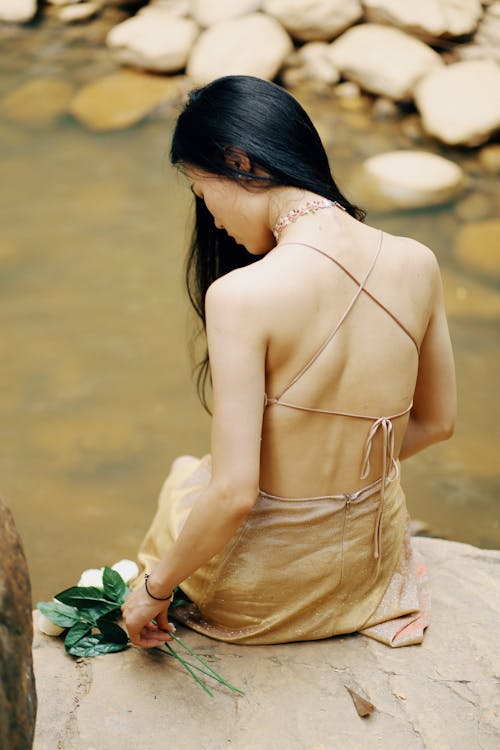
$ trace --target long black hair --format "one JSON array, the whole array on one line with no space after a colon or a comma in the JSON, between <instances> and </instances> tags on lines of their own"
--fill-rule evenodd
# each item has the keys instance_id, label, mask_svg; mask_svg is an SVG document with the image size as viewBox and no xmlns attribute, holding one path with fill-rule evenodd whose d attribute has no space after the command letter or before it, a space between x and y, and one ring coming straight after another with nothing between
<instances>
[{"instance_id":1,"label":"long black hair","mask_svg":"<svg viewBox=\"0 0 500 750\"><path fill-rule=\"evenodd\" d=\"M366 213L353 205L342 195L333 178L323 144L310 118L298 102L286 91L277 85L252 76L234 75L219 78L202 88L190 93L187 104L177 120L171 147L170 158L173 165L193 167L214 175L222 176L255 188L277 186L295 187L307 190L341 204L349 214L362 222ZM215 279L230 271L258 260L260 256L250 254L223 230L216 227L213 218L202 200L195 197L195 226L185 272L187 291L192 304L205 330L205 296L208 288ZM208 352L198 364L197 389L203 405L209 412L206 397L206 384L209 374ZM248 156L252 171L242 171L228 155L232 149Z\"/></svg>"}]
</instances>

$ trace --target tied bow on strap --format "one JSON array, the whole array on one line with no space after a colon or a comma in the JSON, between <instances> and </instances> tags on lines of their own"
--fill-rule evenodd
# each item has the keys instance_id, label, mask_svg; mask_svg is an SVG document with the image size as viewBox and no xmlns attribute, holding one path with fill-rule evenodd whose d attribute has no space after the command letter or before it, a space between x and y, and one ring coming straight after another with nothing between
<instances>
[{"instance_id":1,"label":"tied bow on strap","mask_svg":"<svg viewBox=\"0 0 500 750\"><path fill-rule=\"evenodd\" d=\"M373 445L373 441L378 431L381 430L383 442L382 449L382 468L380 497L375 524L374 535L374 558L377 559L377 573L379 568L382 551L382 539L381 534L385 492L385 487L389 472L392 467L396 463L394 457L394 436L392 420L388 417L378 417L373 423L368 434L365 446L365 452L362 466L361 479L365 479L368 475L370 471L370 458Z\"/></svg>"}]
</instances>

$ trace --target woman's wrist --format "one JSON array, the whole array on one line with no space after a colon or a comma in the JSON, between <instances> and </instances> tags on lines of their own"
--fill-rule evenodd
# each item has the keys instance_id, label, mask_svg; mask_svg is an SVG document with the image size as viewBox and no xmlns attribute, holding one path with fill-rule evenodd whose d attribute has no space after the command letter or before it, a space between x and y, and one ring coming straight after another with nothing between
<instances>
[{"instance_id":1,"label":"woman's wrist","mask_svg":"<svg viewBox=\"0 0 500 750\"><path fill-rule=\"evenodd\" d=\"M166 586L164 582L158 581L152 574L144 573L144 585L146 593L152 600L159 601L172 601L173 597L173 588Z\"/></svg>"}]
</instances>

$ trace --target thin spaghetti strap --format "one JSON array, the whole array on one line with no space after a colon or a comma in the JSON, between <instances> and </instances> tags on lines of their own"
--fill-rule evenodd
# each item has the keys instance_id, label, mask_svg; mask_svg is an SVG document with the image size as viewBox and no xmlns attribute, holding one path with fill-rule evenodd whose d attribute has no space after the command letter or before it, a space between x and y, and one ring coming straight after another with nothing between
<instances>
[{"instance_id":1,"label":"thin spaghetti strap","mask_svg":"<svg viewBox=\"0 0 500 750\"><path fill-rule=\"evenodd\" d=\"M419 347L418 343L413 335L393 313L376 297L367 289L363 287L363 292L392 318L397 325L404 331L414 344L418 354L419 352ZM295 242L293 243L281 243L281 246L288 244L300 245L314 250L330 260L336 264L352 281L358 285L360 284L359 280L336 258L330 255L319 248L309 244L301 242Z\"/></svg>"},{"instance_id":2,"label":"thin spaghetti strap","mask_svg":"<svg viewBox=\"0 0 500 750\"><path fill-rule=\"evenodd\" d=\"M383 239L383 231L380 229L380 237L377 250L363 279L356 292L333 330L318 350L313 356L301 369L289 383L275 398L278 400L293 386L312 365L325 349L336 334L353 307L362 292L379 256L382 247ZM292 243L295 244L302 244L300 243Z\"/></svg>"}]
</instances>

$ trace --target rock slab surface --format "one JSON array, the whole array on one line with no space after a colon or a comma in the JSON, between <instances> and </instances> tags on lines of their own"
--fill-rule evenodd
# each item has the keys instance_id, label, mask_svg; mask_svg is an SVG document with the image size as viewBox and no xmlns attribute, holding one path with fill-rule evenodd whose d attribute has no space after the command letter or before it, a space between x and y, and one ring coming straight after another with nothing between
<instances>
[{"instance_id":1,"label":"rock slab surface","mask_svg":"<svg viewBox=\"0 0 500 750\"><path fill-rule=\"evenodd\" d=\"M31 646L33 633L31 613L31 589L27 565L21 541L9 510L0 497L0 749L5 750L31 750L35 723L36 705L36 697L32 661Z\"/></svg>"},{"instance_id":2,"label":"rock slab surface","mask_svg":"<svg viewBox=\"0 0 500 750\"><path fill-rule=\"evenodd\" d=\"M235 697L225 689L214 688L215 698L209 698L170 656L132 649L122 653L75 662L65 655L61 640L37 635L34 652L40 705L34 750L87 750L91 748L113 750L171 747L177 750L220 750L227 747L236 750L369 750L380 747L388 750L496 750L500 743L500 632L497 624L500 613L500 552L481 550L468 545L418 537L414 543L427 559L433 600L430 626L423 645L393 650L361 635L275 646L237 646L214 641L179 628L178 634L226 678L245 691L245 696ZM346 686L372 702L377 710L365 720L357 715Z\"/></svg>"}]
</instances>

